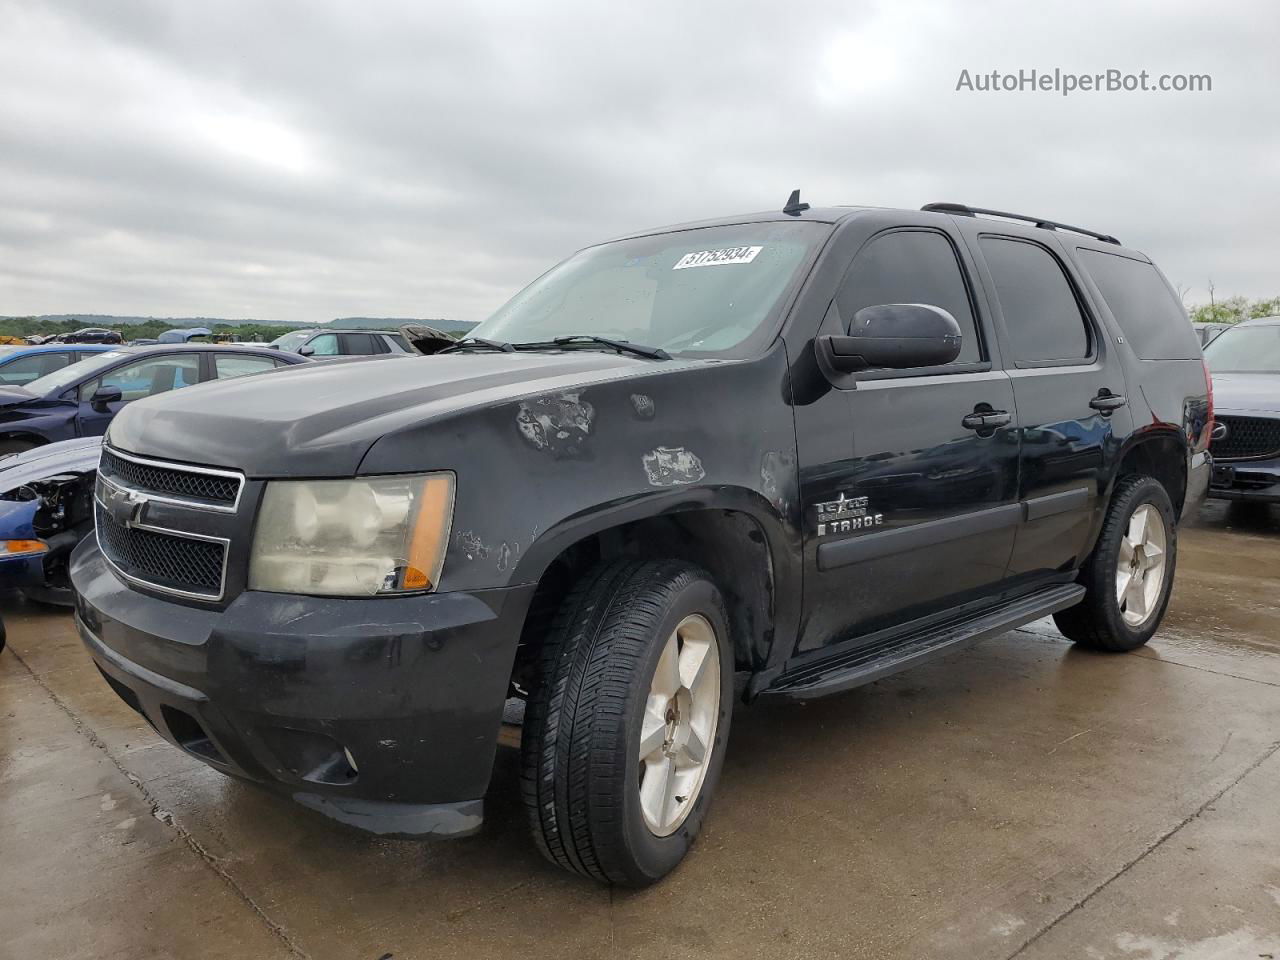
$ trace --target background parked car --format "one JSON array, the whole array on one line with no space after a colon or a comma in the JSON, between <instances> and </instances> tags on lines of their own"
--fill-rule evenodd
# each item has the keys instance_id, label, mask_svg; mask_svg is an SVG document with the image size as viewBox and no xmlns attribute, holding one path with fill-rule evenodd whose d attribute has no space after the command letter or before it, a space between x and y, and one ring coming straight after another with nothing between
<instances>
[{"instance_id":1,"label":"background parked car","mask_svg":"<svg viewBox=\"0 0 1280 960\"><path fill-rule=\"evenodd\" d=\"M342 356L368 356L392 353L411 354L415 352L403 335L395 331L311 329L295 331L282 335L271 342L270 347L285 352L297 353L305 356L319 358Z\"/></svg>"},{"instance_id":2,"label":"background parked car","mask_svg":"<svg viewBox=\"0 0 1280 960\"><path fill-rule=\"evenodd\" d=\"M1221 333L1203 351L1212 374L1216 412L1211 447L1215 465L1209 495L1216 498L1259 503L1280 503L1280 317L1265 317L1242 322Z\"/></svg>"},{"instance_id":3,"label":"background parked car","mask_svg":"<svg viewBox=\"0 0 1280 960\"><path fill-rule=\"evenodd\" d=\"M91 356L110 350L110 346L85 344L52 344L40 346L0 346L0 386L22 386L34 380Z\"/></svg>"},{"instance_id":4,"label":"background parked car","mask_svg":"<svg viewBox=\"0 0 1280 960\"><path fill-rule=\"evenodd\" d=\"M76 331L62 335L57 338L58 342L65 343L123 344L123 337L118 332L104 328L83 328Z\"/></svg>"},{"instance_id":5,"label":"background parked car","mask_svg":"<svg viewBox=\"0 0 1280 960\"><path fill-rule=\"evenodd\" d=\"M13 588L38 601L68 606L72 601L66 566L72 549L91 531L93 486L99 460L102 437L88 437L49 444L0 461L0 587Z\"/></svg>"},{"instance_id":6,"label":"background parked car","mask_svg":"<svg viewBox=\"0 0 1280 960\"><path fill-rule=\"evenodd\" d=\"M17 453L47 443L81 436L101 436L116 413L128 402L204 381L242 376L307 361L302 355L259 348L205 344L118 347L32 380L24 386L0 386L0 456Z\"/></svg>"},{"instance_id":7,"label":"background parked car","mask_svg":"<svg viewBox=\"0 0 1280 960\"><path fill-rule=\"evenodd\" d=\"M186 343L195 340L205 341L212 339L212 331L206 327L194 327L192 328L179 328L167 330L160 333L155 342L166 344L171 343Z\"/></svg>"},{"instance_id":8,"label":"background parked car","mask_svg":"<svg viewBox=\"0 0 1280 960\"><path fill-rule=\"evenodd\" d=\"M1193 326L1196 330L1201 342L1202 347L1206 346L1225 330L1233 326L1233 324L1214 322L1193 322Z\"/></svg>"}]
</instances>

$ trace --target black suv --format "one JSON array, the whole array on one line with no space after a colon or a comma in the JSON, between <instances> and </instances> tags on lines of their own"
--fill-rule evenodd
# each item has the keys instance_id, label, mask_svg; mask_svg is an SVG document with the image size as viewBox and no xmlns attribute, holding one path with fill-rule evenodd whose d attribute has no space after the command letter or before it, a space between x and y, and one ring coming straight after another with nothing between
<instances>
[{"instance_id":1,"label":"black suv","mask_svg":"<svg viewBox=\"0 0 1280 960\"><path fill-rule=\"evenodd\" d=\"M313 364L267 377L197 387L128 406L112 423L98 476L96 534L73 557L79 631L110 685L173 743L223 772L263 784L337 820L383 835L465 834L479 827L505 705L523 698L523 786L534 838L552 862L602 881L639 886L676 866L702 825L724 758L734 704L766 697L806 699L852 688L1051 613L1067 637L1093 650L1129 651L1148 641L1162 619L1173 580L1179 519L1205 495L1212 411L1197 337L1171 288L1149 259L1108 237L1048 221L937 203L919 211L807 207L794 197L783 210L654 230L582 250L534 282L464 340L435 355L383 366L376 378L356 366Z\"/></svg>"}]
</instances>

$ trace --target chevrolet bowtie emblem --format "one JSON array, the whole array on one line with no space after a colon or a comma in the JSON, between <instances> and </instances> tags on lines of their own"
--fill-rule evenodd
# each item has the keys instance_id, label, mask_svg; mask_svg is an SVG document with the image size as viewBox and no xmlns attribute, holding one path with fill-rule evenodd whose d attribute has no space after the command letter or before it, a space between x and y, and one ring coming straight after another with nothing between
<instances>
[{"instance_id":1,"label":"chevrolet bowtie emblem","mask_svg":"<svg viewBox=\"0 0 1280 960\"><path fill-rule=\"evenodd\" d=\"M148 502L146 498L130 491L108 486L104 505L112 519L127 528L136 526L141 523L144 510Z\"/></svg>"}]
</instances>

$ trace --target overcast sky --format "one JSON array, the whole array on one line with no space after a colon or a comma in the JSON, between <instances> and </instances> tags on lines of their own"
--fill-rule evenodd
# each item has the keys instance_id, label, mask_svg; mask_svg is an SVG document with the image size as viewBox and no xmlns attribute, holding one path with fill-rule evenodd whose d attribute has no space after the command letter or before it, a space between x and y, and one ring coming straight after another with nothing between
<instances>
[{"instance_id":1,"label":"overcast sky","mask_svg":"<svg viewBox=\"0 0 1280 960\"><path fill-rule=\"evenodd\" d=\"M543 269L582 245L645 226L780 206L793 186L811 202L915 207L939 199L1028 212L1109 232L1151 255L1199 303L1211 278L1218 294L1280 295L1280 2L888 2L474 3L220 0L211 3L0 0L0 314L85 312L169 316L251 317L309 322L351 315L482 319ZM1212 93L957 93L960 71L1064 70L1210 74Z\"/></svg>"}]
</instances>

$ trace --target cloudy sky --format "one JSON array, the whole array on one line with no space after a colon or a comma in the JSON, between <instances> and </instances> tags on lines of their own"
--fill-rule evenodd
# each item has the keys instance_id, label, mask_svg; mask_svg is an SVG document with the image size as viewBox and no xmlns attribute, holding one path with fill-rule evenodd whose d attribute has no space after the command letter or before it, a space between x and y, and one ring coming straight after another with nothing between
<instances>
[{"instance_id":1,"label":"cloudy sky","mask_svg":"<svg viewBox=\"0 0 1280 960\"><path fill-rule=\"evenodd\" d=\"M219 0L211 3L0 0L0 315L79 312L269 318L308 323L348 314L481 320L545 267L584 244L644 226L778 206L797 185L811 202L913 207L938 199L1030 212L1107 231L1152 255L1194 303L1209 294L1280 295L1280 4L1273 2L886 2L476 3ZM960 73L1031 69L1211 74L1208 93L981 93L955 90Z\"/></svg>"}]
</instances>

